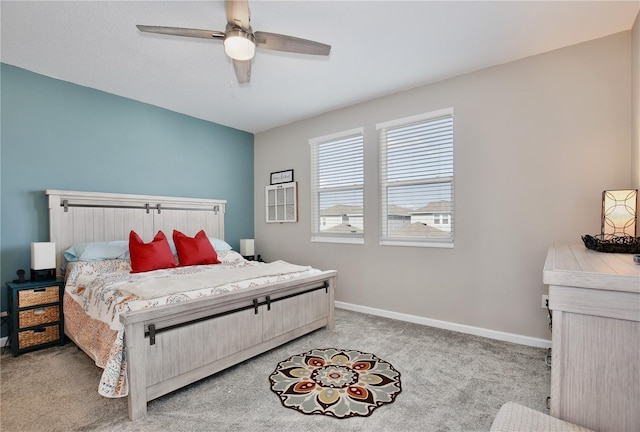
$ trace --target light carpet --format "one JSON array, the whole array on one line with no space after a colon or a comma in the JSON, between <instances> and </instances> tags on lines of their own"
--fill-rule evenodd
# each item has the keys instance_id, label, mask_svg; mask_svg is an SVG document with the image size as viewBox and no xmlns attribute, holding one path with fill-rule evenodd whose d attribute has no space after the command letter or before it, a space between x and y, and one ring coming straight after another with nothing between
<instances>
[{"instance_id":1,"label":"light carpet","mask_svg":"<svg viewBox=\"0 0 640 432\"><path fill-rule=\"evenodd\" d=\"M71 344L28 353L16 358L7 353L0 358L0 430L5 431L138 431L142 432L171 431L331 431L488 431L502 403L513 401L538 411L547 412L546 399L549 394L550 372L544 361L546 350L343 310L336 310L336 330L321 329L194 384L150 402L147 416L134 422L127 420L127 398L109 399L98 396L97 388L101 372L84 353ZM340 419L328 416L309 416L283 407L279 399L272 393L268 377L283 359L319 347L342 347L374 353L402 372L402 392L394 403L379 409L371 416Z\"/></svg>"}]
</instances>

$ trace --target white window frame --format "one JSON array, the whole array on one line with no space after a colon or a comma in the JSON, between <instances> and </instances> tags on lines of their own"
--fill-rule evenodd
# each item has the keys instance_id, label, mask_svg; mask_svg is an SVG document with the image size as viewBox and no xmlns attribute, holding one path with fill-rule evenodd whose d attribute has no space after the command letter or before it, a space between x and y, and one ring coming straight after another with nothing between
<instances>
[{"instance_id":1,"label":"white window frame","mask_svg":"<svg viewBox=\"0 0 640 432\"><path fill-rule=\"evenodd\" d=\"M364 229L359 233L323 233L320 229L320 225L322 221L320 214L320 207L319 197L321 192L336 192L361 190L363 202L363 228L364 226L364 128L356 128L311 139L309 141L311 153L310 162L311 160L311 182L311 242L318 242L364 244ZM362 183L347 186L333 187L321 187L319 183L318 156L318 149L322 144L326 144L356 136L360 136L362 140L362 170L363 176Z\"/></svg>"},{"instance_id":2,"label":"white window frame","mask_svg":"<svg viewBox=\"0 0 640 432\"><path fill-rule=\"evenodd\" d=\"M454 117L454 108L446 108L440 110L376 124L379 142L379 170L380 182L379 186L380 212L380 245L399 246L426 247L454 248L454 191L455 159L453 169L453 174L450 176L405 182L392 182L388 180L387 153L386 143L387 139L386 131L392 129L417 123L426 122L444 117ZM429 184L451 183L451 213L449 217L451 228L451 236L441 240L434 237L421 237L414 239L388 236L388 187L399 186ZM455 123L452 133L452 139L455 131ZM452 148L452 157L454 157L454 148Z\"/></svg>"}]
</instances>

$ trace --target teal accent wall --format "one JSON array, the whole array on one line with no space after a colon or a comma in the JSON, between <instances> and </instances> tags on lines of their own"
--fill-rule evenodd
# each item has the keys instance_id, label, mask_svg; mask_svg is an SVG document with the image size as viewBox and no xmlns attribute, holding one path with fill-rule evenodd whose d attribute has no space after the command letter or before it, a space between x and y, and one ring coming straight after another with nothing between
<instances>
[{"instance_id":1,"label":"teal accent wall","mask_svg":"<svg viewBox=\"0 0 640 432\"><path fill-rule=\"evenodd\" d=\"M180 114L154 106L44 76L5 64L0 64L1 128L0 170L1 196L0 202L1 310L7 310L5 282L16 278L16 269L30 270L30 242L49 240L48 207L45 189L71 190L226 199L225 238L238 251L239 239L254 237L254 195L253 191L254 147L253 134Z\"/></svg>"}]
</instances>

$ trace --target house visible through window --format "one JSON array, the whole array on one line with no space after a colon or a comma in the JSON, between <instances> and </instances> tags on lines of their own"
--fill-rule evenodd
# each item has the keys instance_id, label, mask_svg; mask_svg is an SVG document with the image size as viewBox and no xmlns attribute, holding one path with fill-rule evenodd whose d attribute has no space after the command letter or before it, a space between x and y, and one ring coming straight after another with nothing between
<instances>
[{"instance_id":1,"label":"house visible through window","mask_svg":"<svg viewBox=\"0 0 640 432\"><path fill-rule=\"evenodd\" d=\"M454 178L453 155L453 108L378 124L380 155L381 244L416 246L435 246L452 247L454 234L453 225L453 182Z\"/></svg>"},{"instance_id":2,"label":"house visible through window","mask_svg":"<svg viewBox=\"0 0 640 432\"><path fill-rule=\"evenodd\" d=\"M364 149L363 132L361 128L337 134L311 139L311 169L312 241L328 241L362 243L364 238L364 162L363 155Z\"/></svg>"}]
</instances>

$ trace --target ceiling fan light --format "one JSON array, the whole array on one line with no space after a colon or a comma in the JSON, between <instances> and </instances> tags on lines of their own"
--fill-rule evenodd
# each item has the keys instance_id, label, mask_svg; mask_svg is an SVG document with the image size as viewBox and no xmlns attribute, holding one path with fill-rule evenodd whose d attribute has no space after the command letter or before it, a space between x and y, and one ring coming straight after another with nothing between
<instances>
[{"instance_id":1,"label":"ceiling fan light","mask_svg":"<svg viewBox=\"0 0 640 432\"><path fill-rule=\"evenodd\" d=\"M235 29L226 33L224 40L225 53L234 60L244 61L252 59L255 53L255 44L253 35L240 29Z\"/></svg>"}]
</instances>

